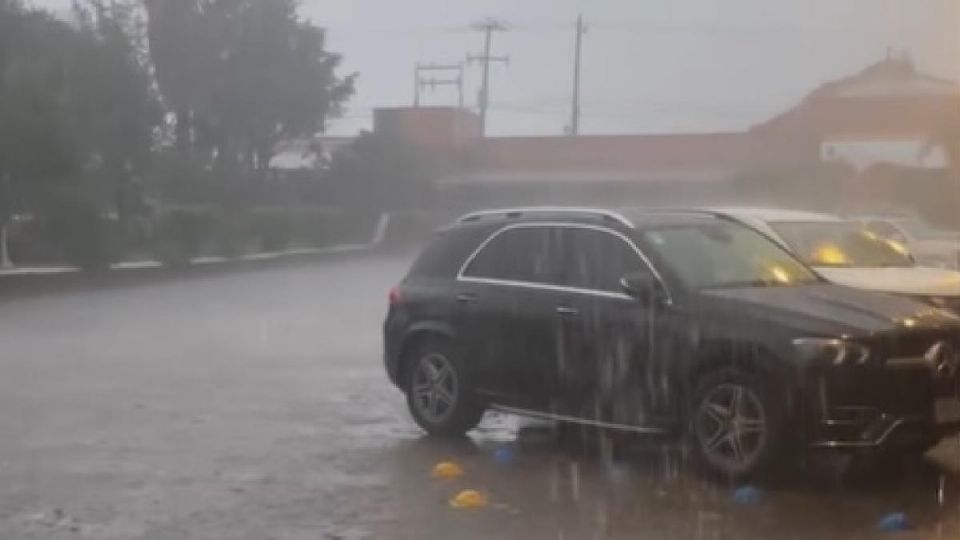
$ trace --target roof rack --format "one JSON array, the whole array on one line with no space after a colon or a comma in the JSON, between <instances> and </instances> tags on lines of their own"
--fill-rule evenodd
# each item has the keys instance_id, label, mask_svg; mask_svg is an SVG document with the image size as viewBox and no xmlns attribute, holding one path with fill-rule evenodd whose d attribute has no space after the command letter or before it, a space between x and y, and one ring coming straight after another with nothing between
<instances>
[{"instance_id":1,"label":"roof rack","mask_svg":"<svg viewBox=\"0 0 960 540\"><path fill-rule=\"evenodd\" d=\"M458 219L456 223L466 223L480 220L489 217L516 218L529 215L542 214L572 214L584 216L592 216L611 221L629 228L633 228L633 223L619 213L608 210L593 208L563 207L521 207L480 211L467 214Z\"/></svg>"},{"instance_id":2,"label":"roof rack","mask_svg":"<svg viewBox=\"0 0 960 540\"><path fill-rule=\"evenodd\" d=\"M720 219L731 219L728 213L722 209L687 207L652 207L650 208L643 208L642 211L650 213L654 213L667 214L671 213L678 214L688 214L714 217Z\"/></svg>"}]
</instances>

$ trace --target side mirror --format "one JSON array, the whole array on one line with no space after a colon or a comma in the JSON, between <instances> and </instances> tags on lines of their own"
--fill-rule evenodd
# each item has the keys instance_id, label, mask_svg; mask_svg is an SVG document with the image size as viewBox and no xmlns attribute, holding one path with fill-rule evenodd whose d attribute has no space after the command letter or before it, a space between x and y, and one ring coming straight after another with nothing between
<instances>
[{"instance_id":1,"label":"side mirror","mask_svg":"<svg viewBox=\"0 0 960 540\"><path fill-rule=\"evenodd\" d=\"M627 295L644 303L650 303L663 299L663 292L659 282L652 275L644 273L632 273L624 276L620 279L621 288Z\"/></svg>"}]
</instances>

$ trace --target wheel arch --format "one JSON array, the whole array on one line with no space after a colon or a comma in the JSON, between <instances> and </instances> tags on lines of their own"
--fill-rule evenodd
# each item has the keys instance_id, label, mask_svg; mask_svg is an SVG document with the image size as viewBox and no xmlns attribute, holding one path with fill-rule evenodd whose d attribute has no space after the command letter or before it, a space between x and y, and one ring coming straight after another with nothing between
<instances>
[{"instance_id":1,"label":"wheel arch","mask_svg":"<svg viewBox=\"0 0 960 540\"><path fill-rule=\"evenodd\" d=\"M684 378L684 384L690 396L700 379L707 375L723 369L731 369L757 376L774 385L777 392L782 392L786 400L786 411L790 414L795 411L798 403L795 385L790 382L797 379L790 364L779 357L773 349L754 342L725 339L717 339L704 342L693 356L693 360L689 366Z\"/></svg>"},{"instance_id":2,"label":"wheel arch","mask_svg":"<svg viewBox=\"0 0 960 540\"><path fill-rule=\"evenodd\" d=\"M412 359L410 357L411 352L420 344L427 340L434 339L453 341L456 337L456 333L453 327L449 324L437 321L422 321L412 325L402 338L398 352L398 363L397 382L402 388L405 383Z\"/></svg>"}]
</instances>

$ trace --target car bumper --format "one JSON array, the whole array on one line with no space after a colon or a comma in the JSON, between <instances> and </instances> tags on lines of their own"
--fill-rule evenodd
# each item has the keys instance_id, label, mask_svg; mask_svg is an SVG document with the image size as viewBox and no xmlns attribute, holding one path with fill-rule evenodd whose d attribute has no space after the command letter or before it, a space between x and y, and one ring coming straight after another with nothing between
<instances>
[{"instance_id":1,"label":"car bumper","mask_svg":"<svg viewBox=\"0 0 960 540\"><path fill-rule=\"evenodd\" d=\"M819 448L864 448L925 449L933 446L943 438L960 432L960 379L955 375L949 378L939 378L928 369L919 368L911 370L886 369L882 372L838 376L820 375L811 398L813 402L813 436L808 439L811 446Z\"/></svg>"},{"instance_id":2,"label":"car bumper","mask_svg":"<svg viewBox=\"0 0 960 540\"><path fill-rule=\"evenodd\" d=\"M383 324L383 360L386 373L390 381L395 385L401 387L400 374L400 362L402 343L402 329L391 311L388 315Z\"/></svg>"},{"instance_id":3,"label":"car bumper","mask_svg":"<svg viewBox=\"0 0 960 540\"><path fill-rule=\"evenodd\" d=\"M878 448L913 449L923 450L935 445L944 438L960 432L960 422L938 424L918 417L894 416L885 415L864 426L858 426L854 429L844 429L834 425L821 426L821 437L809 444L815 448L860 449Z\"/></svg>"}]
</instances>

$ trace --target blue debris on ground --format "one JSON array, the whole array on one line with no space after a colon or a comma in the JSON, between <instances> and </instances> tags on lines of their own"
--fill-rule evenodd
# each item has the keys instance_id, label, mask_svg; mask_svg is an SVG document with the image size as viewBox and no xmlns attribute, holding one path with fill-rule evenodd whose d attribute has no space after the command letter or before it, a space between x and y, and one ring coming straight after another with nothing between
<instances>
[{"instance_id":1,"label":"blue debris on ground","mask_svg":"<svg viewBox=\"0 0 960 540\"><path fill-rule=\"evenodd\" d=\"M494 450L492 455L494 462L500 465L510 465L514 463L515 459L515 454L512 448L505 446L499 446Z\"/></svg>"},{"instance_id":2,"label":"blue debris on ground","mask_svg":"<svg viewBox=\"0 0 960 540\"><path fill-rule=\"evenodd\" d=\"M884 516L877 522L877 529L886 532L892 532L905 531L911 528L910 522L905 514L901 512L895 512Z\"/></svg>"},{"instance_id":3,"label":"blue debris on ground","mask_svg":"<svg viewBox=\"0 0 960 540\"><path fill-rule=\"evenodd\" d=\"M755 486L748 485L739 487L733 491L733 500L736 504L743 505L755 505L761 502L764 494L762 490Z\"/></svg>"}]
</instances>

